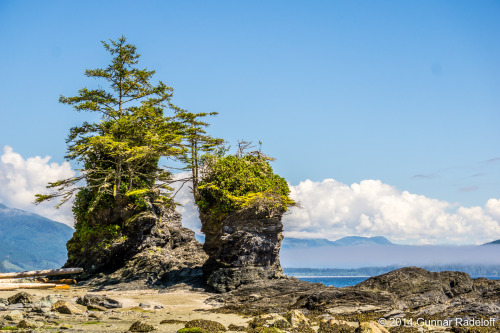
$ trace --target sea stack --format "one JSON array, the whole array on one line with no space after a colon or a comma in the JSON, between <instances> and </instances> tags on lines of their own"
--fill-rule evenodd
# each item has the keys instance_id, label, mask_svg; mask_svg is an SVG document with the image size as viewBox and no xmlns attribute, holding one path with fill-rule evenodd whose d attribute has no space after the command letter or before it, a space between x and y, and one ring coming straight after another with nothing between
<instances>
[{"instance_id":1,"label":"sea stack","mask_svg":"<svg viewBox=\"0 0 500 333\"><path fill-rule=\"evenodd\" d=\"M283 236L283 225L281 221L284 211L275 212L271 216L268 211L260 210L255 207L249 207L232 213L214 226L208 218L202 215L202 231L205 235L204 249L209 257L203 267L203 272L206 278L208 287L217 292L225 292L233 290L242 285L252 283L264 279L276 279L285 278L279 259L279 253Z\"/></svg>"},{"instance_id":2,"label":"sea stack","mask_svg":"<svg viewBox=\"0 0 500 333\"><path fill-rule=\"evenodd\" d=\"M240 286L264 280L285 278L279 259L279 253L283 236L282 216L288 209L297 204L289 197L290 189L285 179L274 173L269 163L272 159L258 152L246 154L228 155L223 157L215 156L206 159L203 176L195 193L196 203L198 204L202 226L201 230L205 235L204 249L209 258L202 268L208 288L216 292L226 292L239 288Z\"/></svg>"},{"instance_id":3,"label":"sea stack","mask_svg":"<svg viewBox=\"0 0 500 333\"><path fill-rule=\"evenodd\" d=\"M64 267L83 267L85 272L78 277L93 285L102 285L128 283L129 288L161 286L167 286L182 282L195 285L202 286L203 282L201 266L207 258L201 244L195 239L195 235L192 230L182 227L180 214L172 208L146 200L147 208L139 211L132 206L119 206L103 209L96 213L91 215L91 223L105 230L114 229L112 233L102 233L100 238L95 233L93 238L86 237L81 231L75 233L67 245L69 259Z\"/></svg>"}]
</instances>

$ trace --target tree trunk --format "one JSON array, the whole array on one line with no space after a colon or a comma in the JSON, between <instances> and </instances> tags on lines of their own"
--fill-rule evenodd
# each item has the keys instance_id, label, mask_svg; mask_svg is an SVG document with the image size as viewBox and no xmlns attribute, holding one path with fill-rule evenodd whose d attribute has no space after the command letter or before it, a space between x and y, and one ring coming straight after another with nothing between
<instances>
[{"instance_id":1,"label":"tree trunk","mask_svg":"<svg viewBox=\"0 0 500 333\"><path fill-rule=\"evenodd\" d=\"M13 283L3 284L4 283L0 284L0 291L4 291L20 289L45 289L54 288L58 285L54 284L44 283Z\"/></svg>"},{"instance_id":2,"label":"tree trunk","mask_svg":"<svg viewBox=\"0 0 500 333\"><path fill-rule=\"evenodd\" d=\"M44 270L30 271L19 272L5 273L0 273L0 279L8 279L17 278L30 277L41 276L58 275L71 274L75 274L83 272L83 268L67 268L63 269Z\"/></svg>"}]
</instances>

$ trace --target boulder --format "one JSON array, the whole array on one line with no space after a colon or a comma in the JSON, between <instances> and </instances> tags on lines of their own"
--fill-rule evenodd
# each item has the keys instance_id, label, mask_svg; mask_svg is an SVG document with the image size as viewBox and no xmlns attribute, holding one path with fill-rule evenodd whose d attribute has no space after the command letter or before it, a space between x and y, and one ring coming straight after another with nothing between
<instances>
[{"instance_id":1,"label":"boulder","mask_svg":"<svg viewBox=\"0 0 500 333\"><path fill-rule=\"evenodd\" d=\"M85 296L81 297L78 298L76 302L79 304L86 306L98 306L107 309L121 308L122 304L119 302L113 299L100 295L96 295L86 294Z\"/></svg>"},{"instance_id":2,"label":"boulder","mask_svg":"<svg viewBox=\"0 0 500 333\"><path fill-rule=\"evenodd\" d=\"M51 310L63 314L71 314L69 315L77 314L81 314L82 312L81 310L72 304L68 302L63 300L58 301L52 305Z\"/></svg>"},{"instance_id":3,"label":"boulder","mask_svg":"<svg viewBox=\"0 0 500 333\"><path fill-rule=\"evenodd\" d=\"M185 324L185 328L189 329L190 328L194 329L195 328L199 328L201 332L205 333L212 333L223 332L227 331L226 327L223 325L215 321L209 320L199 319L195 319L197 320L192 320L188 322Z\"/></svg>"},{"instance_id":4,"label":"boulder","mask_svg":"<svg viewBox=\"0 0 500 333\"><path fill-rule=\"evenodd\" d=\"M157 329L153 326L144 322L140 321L137 321L133 323L129 329L129 331L134 332L150 332L155 330Z\"/></svg>"},{"instance_id":5,"label":"boulder","mask_svg":"<svg viewBox=\"0 0 500 333\"><path fill-rule=\"evenodd\" d=\"M17 324L17 328L28 329L38 328L36 327L38 326L36 322L28 320L24 320L24 319Z\"/></svg>"},{"instance_id":6,"label":"boulder","mask_svg":"<svg viewBox=\"0 0 500 333\"><path fill-rule=\"evenodd\" d=\"M8 299L9 304L16 304L20 303L25 304L29 304L34 303L33 297L27 293L25 292L20 292L8 298Z\"/></svg>"},{"instance_id":7,"label":"boulder","mask_svg":"<svg viewBox=\"0 0 500 333\"><path fill-rule=\"evenodd\" d=\"M309 320L301 311L297 310L291 310L284 316L293 327L297 327L301 325L305 325L309 326L310 325Z\"/></svg>"}]
</instances>

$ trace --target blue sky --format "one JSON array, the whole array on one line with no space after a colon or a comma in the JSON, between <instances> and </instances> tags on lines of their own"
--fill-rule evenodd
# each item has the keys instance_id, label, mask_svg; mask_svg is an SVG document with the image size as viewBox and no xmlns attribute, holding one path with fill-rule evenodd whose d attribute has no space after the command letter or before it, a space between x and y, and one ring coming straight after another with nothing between
<instances>
[{"instance_id":1,"label":"blue sky","mask_svg":"<svg viewBox=\"0 0 500 333\"><path fill-rule=\"evenodd\" d=\"M99 84L83 76L84 69L106 66L110 58L98 41L125 35L138 48L143 66L157 70L156 78L175 88L174 103L193 112L217 111L220 115L213 120L211 131L234 145L238 139L262 140L264 151L277 158L274 169L295 186L308 179L319 183L329 178L348 185L366 180L378 180L399 190L463 206L483 206L490 198L499 198L500 172L499 130L500 112L500 3L493 1L472 2L468 1L313 1L147 1L143 3L128 1L50 1L0 1L0 71L0 146L9 146L24 158L50 155L53 162L62 163L65 150L65 138L70 127L92 118L90 114L77 114L67 106L58 104L59 94L73 96L81 87Z\"/></svg>"}]
</instances>

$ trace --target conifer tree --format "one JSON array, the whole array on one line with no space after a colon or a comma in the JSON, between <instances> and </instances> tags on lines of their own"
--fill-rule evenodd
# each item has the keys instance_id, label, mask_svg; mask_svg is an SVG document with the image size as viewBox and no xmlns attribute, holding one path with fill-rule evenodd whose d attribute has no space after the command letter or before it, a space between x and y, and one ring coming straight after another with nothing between
<instances>
[{"instance_id":1,"label":"conifer tree","mask_svg":"<svg viewBox=\"0 0 500 333\"><path fill-rule=\"evenodd\" d=\"M183 162L186 166L185 168L191 172L191 176L187 179L192 181L192 191L195 201L197 200L200 175L200 168L202 163L203 155L209 153L213 152L224 143L224 140L219 138L214 138L207 134L205 129L210 124L201 120L208 116L214 116L218 114L217 112L205 113L192 113L182 109L176 108L177 113L176 116L181 123L183 124L184 148L183 154L179 156L179 160Z\"/></svg>"},{"instance_id":2,"label":"conifer tree","mask_svg":"<svg viewBox=\"0 0 500 333\"><path fill-rule=\"evenodd\" d=\"M104 80L109 86L107 90L103 88L91 89L84 88L79 91L77 96L69 97L61 96L59 102L73 106L76 111L98 112L101 121L93 123L84 122L81 126L71 128L67 141L68 147L66 158L79 162L82 166L78 176L49 183L48 188L54 189L51 194L36 194L36 203L57 198L61 199L58 206L70 200L74 193L84 193L90 198L91 204L85 205L89 211L112 197L114 204L122 204L125 196L133 194L157 194L168 188L167 182L170 178L170 173L158 167L159 158L163 156L174 157L182 153L183 149L181 145L182 138L181 125L173 116L165 118L163 111L167 108L175 108L170 101L173 89L160 81L155 86L151 81L155 71L137 68L139 56L136 52L136 46L126 43L126 38L122 37L115 41L102 42L103 46L113 57L109 67L84 71L87 77Z\"/></svg>"}]
</instances>

